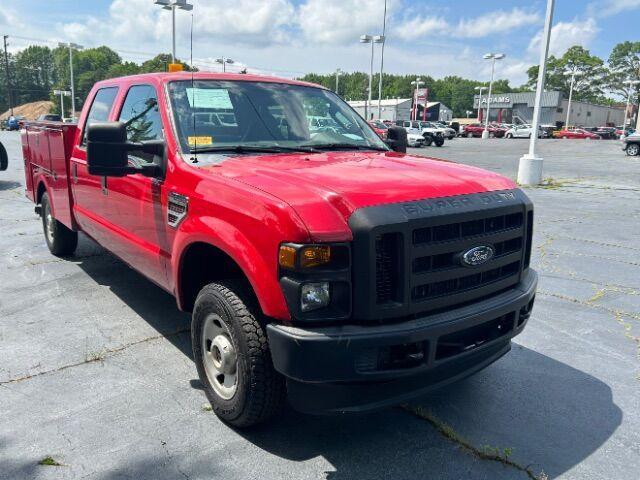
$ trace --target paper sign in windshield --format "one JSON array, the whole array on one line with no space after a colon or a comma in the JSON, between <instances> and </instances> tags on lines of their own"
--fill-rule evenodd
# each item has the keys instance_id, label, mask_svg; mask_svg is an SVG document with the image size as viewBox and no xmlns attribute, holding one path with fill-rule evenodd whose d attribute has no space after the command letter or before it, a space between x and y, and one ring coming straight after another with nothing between
<instances>
[{"instance_id":1,"label":"paper sign in windshield","mask_svg":"<svg viewBox=\"0 0 640 480\"><path fill-rule=\"evenodd\" d=\"M229 94L226 89L196 88L186 88L187 97L191 108L202 109L233 109Z\"/></svg>"},{"instance_id":2,"label":"paper sign in windshield","mask_svg":"<svg viewBox=\"0 0 640 480\"><path fill-rule=\"evenodd\" d=\"M189 136L188 138L188 142L189 146L193 147L198 146L205 146L212 145L213 143L213 138L210 136Z\"/></svg>"}]
</instances>

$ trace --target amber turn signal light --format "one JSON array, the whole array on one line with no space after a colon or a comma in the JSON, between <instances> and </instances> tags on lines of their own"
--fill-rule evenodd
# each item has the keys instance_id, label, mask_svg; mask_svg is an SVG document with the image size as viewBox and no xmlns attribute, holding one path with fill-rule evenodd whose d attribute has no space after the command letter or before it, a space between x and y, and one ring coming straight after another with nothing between
<instances>
[{"instance_id":1,"label":"amber turn signal light","mask_svg":"<svg viewBox=\"0 0 640 480\"><path fill-rule=\"evenodd\" d=\"M300 252L300 267L305 268L315 267L321 265L329 263L331 259L331 251L330 246L323 245L321 246L313 246L303 247Z\"/></svg>"},{"instance_id":2,"label":"amber turn signal light","mask_svg":"<svg viewBox=\"0 0 640 480\"><path fill-rule=\"evenodd\" d=\"M280 266L291 269L300 268L311 268L330 263L331 259L331 248L327 245L316 245L302 246L282 245L279 251L278 260Z\"/></svg>"}]
</instances>

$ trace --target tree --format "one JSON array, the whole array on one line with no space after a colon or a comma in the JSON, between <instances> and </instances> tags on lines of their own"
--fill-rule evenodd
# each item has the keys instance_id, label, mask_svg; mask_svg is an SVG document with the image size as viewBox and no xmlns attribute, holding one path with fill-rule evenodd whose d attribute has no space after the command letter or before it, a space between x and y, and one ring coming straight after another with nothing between
<instances>
[{"instance_id":1,"label":"tree","mask_svg":"<svg viewBox=\"0 0 640 480\"><path fill-rule=\"evenodd\" d=\"M171 60L171 55L163 53L158 55L155 57L142 63L140 69L140 73L164 72L168 71L168 65L173 62ZM192 70L190 66L184 62L183 62L176 58L175 63L178 63L182 65L184 71L192 71ZM193 71L197 71L195 67Z\"/></svg>"},{"instance_id":2,"label":"tree","mask_svg":"<svg viewBox=\"0 0 640 480\"><path fill-rule=\"evenodd\" d=\"M577 100L596 101L602 98L606 86L608 73L603 60L593 55L581 46L576 45L568 49L561 58L550 56L547 62L547 76L545 85L548 90L560 90L567 98L570 92L571 78L566 72L571 70L576 72L573 94L573 98ZM538 65L530 67L527 72L529 79L527 86L533 88L537 85Z\"/></svg>"},{"instance_id":3,"label":"tree","mask_svg":"<svg viewBox=\"0 0 640 480\"><path fill-rule=\"evenodd\" d=\"M607 81L609 91L626 99L629 94L634 104L640 103L640 84L633 85L629 88L629 83L625 83L626 80L640 81L640 42L634 42L626 41L616 45L609 56L608 63L610 71Z\"/></svg>"}]
</instances>

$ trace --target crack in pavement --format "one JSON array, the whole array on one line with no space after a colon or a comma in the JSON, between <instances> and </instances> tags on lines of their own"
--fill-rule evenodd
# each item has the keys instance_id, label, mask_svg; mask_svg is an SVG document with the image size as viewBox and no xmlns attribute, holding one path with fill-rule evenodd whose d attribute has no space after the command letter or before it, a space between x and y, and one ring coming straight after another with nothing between
<instances>
[{"instance_id":1,"label":"crack in pavement","mask_svg":"<svg viewBox=\"0 0 640 480\"><path fill-rule=\"evenodd\" d=\"M525 467L509 458L510 453L510 449L499 449L486 446L481 449L476 447L467 440L462 437L450 426L440 420L429 411L419 406L413 407L406 404L399 406L399 408L427 422L441 435L447 439L463 448L463 449L481 460L493 461L514 468L527 475L530 480L548 480L548 476L542 471L537 475L533 473L530 465Z\"/></svg>"},{"instance_id":2,"label":"crack in pavement","mask_svg":"<svg viewBox=\"0 0 640 480\"><path fill-rule=\"evenodd\" d=\"M121 352L133 346L152 341L162 339L167 339L190 331L190 327L186 327L167 334L160 334L125 344L115 348L106 349L98 353L93 354L89 357L85 358L85 360L65 365L36 373L2 381L0 381L0 387L20 382L42 376L66 370L71 368L101 361L108 357Z\"/></svg>"}]
</instances>

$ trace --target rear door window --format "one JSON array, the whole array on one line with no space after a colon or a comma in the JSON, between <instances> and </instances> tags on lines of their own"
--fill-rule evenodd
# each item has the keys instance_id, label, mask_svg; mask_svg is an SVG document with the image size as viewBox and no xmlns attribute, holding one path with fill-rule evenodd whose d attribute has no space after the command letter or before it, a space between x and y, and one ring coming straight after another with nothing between
<instances>
[{"instance_id":1,"label":"rear door window","mask_svg":"<svg viewBox=\"0 0 640 480\"><path fill-rule=\"evenodd\" d=\"M86 145L86 140L87 128L91 123L107 121L118 91L118 87L106 87L108 88L103 88L97 91L86 119L81 145Z\"/></svg>"}]
</instances>

